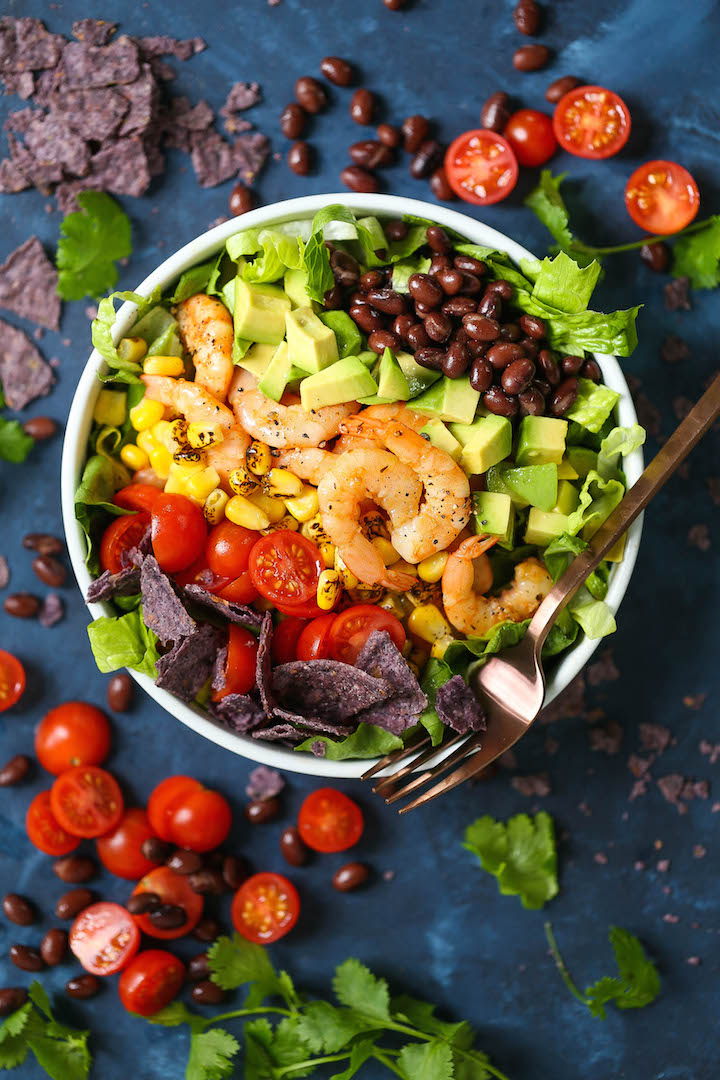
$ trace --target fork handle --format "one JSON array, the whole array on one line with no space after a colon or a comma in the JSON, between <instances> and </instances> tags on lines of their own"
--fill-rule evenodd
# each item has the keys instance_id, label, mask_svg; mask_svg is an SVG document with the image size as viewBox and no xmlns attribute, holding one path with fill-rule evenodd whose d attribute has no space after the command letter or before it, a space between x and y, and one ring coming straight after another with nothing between
<instances>
[{"instance_id":1,"label":"fork handle","mask_svg":"<svg viewBox=\"0 0 720 1080\"><path fill-rule=\"evenodd\" d=\"M539 652L556 618L579 588L596 568L622 535L658 492L715 421L720 413L720 374L703 395L596 533L585 550L571 562L568 568L539 607L528 628L527 635L533 641L534 651Z\"/></svg>"}]
</instances>

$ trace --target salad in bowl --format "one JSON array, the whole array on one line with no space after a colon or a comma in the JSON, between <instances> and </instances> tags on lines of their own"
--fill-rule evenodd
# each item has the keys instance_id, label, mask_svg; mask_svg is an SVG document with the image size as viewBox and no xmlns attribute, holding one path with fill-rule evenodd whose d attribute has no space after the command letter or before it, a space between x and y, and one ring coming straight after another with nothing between
<instances>
[{"instance_id":1,"label":"salad in bowl","mask_svg":"<svg viewBox=\"0 0 720 1080\"><path fill-rule=\"evenodd\" d=\"M254 227L257 213L220 227L222 235L171 279L102 300L93 327L92 396L81 382L87 451L64 468L64 485L73 471L74 549L84 540L86 599L97 616L87 630L100 671L128 667L202 720L203 730L248 756L266 761L271 747L329 762L377 757L401 747L422 728L438 746L447 734L484 730L485 714L466 682L470 666L517 642L551 586L615 507L640 469L644 434L625 395L603 377L616 363L609 354L628 356L636 345L635 309L604 314L588 308L600 270L596 263L581 268L563 253L541 261L508 255L505 245L472 243L478 224L444 209L428 217L382 209L409 201L380 197L378 213L367 212L368 197L338 203L314 197L314 216L280 206L275 218ZM597 639L615 630L614 615L635 556L639 530L598 568L553 626L543 653L558 670L574 652L582 665ZM623 587L611 594L625 560Z\"/></svg>"}]
</instances>

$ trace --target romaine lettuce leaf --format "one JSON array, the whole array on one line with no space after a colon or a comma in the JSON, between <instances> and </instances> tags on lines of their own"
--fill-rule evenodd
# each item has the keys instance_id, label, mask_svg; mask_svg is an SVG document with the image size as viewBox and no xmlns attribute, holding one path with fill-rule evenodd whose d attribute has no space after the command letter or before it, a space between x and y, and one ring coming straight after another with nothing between
<instances>
[{"instance_id":1,"label":"romaine lettuce leaf","mask_svg":"<svg viewBox=\"0 0 720 1080\"><path fill-rule=\"evenodd\" d=\"M594 261L582 268L564 252L560 252L556 257L543 259L534 282L532 293L536 299L550 306L570 314L576 314L586 310L601 271L600 264Z\"/></svg>"},{"instance_id":2,"label":"romaine lettuce leaf","mask_svg":"<svg viewBox=\"0 0 720 1080\"><path fill-rule=\"evenodd\" d=\"M637 423L629 427L616 427L602 440L597 461L597 471L604 479L619 478L618 466L620 458L626 456L643 445L646 439L646 431Z\"/></svg>"},{"instance_id":3,"label":"romaine lettuce leaf","mask_svg":"<svg viewBox=\"0 0 720 1080\"><path fill-rule=\"evenodd\" d=\"M148 675L152 678L156 677L155 663L159 656L157 645L158 639L154 632L145 626L142 616L142 606L116 617L102 617L97 619L88 626L88 635L97 666L101 672L107 673L123 667L128 667Z\"/></svg>"},{"instance_id":4,"label":"romaine lettuce leaf","mask_svg":"<svg viewBox=\"0 0 720 1080\"><path fill-rule=\"evenodd\" d=\"M615 632L616 628L615 618L604 600L595 599L585 586L582 586L568 604L568 609L573 618L583 630L588 638L597 639Z\"/></svg>"},{"instance_id":5,"label":"romaine lettuce leaf","mask_svg":"<svg viewBox=\"0 0 720 1080\"><path fill-rule=\"evenodd\" d=\"M218 263L217 259L213 258L207 262L193 267L183 273L180 278L173 293L169 299L169 303L178 304L198 293L205 291Z\"/></svg>"},{"instance_id":6,"label":"romaine lettuce leaf","mask_svg":"<svg viewBox=\"0 0 720 1080\"><path fill-rule=\"evenodd\" d=\"M622 395L602 384L595 383L588 379L580 378L578 382L578 394L575 401L565 414L565 418L574 421L594 433L598 433L609 416Z\"/></svg>"},{"instance_id":7,"label":"romaine lettuce leaf","mask_svg":"<svg viewBox=\"0 0 720 1080\"><path fill-rule=\"evenodd\" d=\"M99 375L101 381L117 381L137 384L142 369L139 364L125 361L120 357L112 338L112 331L116 318L115 300L131 301L137 305L136 321L140 320L149 310L160 302L161 290L159 286L147 298L133 292L116 292L102 299L98 305L98 316L93 320L91 332L92 344L106 361L111 371Z\"/></svg>"},{"instance_id":8,"label":"romaine lettuce leaf","mask_svg":"<svg viewBox=\"0 0 720 1080\"><path fill-rule=\"evenodd\" d=\"M361 723L355 731L345 738L337 741L323 735L313 735L295 747L295 751L311 751L312 744L320 741L325 747L324 757L330 760L344 760L350 758L367 758L384 755L403 746L402 739L377 726Z\"/></svg>"},{"instance_id":9,"label":"romaine lettuce leaf","mask_svg":"<svg viewBox=\"0 0 720 1080\"><path fill-rule=\"evenodd\" d=\"M392 282L392 287L396 292L406 294L409 292L408 282L410 277L416 273L427 273L431 263L431 259L418 256L418 257L397 262L393 265Z\"/></svg>"},{"instance_id":10,"label":"romaine lettuce leaf","mask_svg":"<svg viewBox=\"0 0 720 1080\"><path fill-rule=\"evenodd\" d=\"M580 491L578 508L568 516L568 531L573 537L582 531L584 540L590 539L621 501L625 493L625 487L621 481L614 479L604 480L597 471L591 470L586 478Z\"/></svg>"},{"instance_id":11,"label":"romaine lettuce leaf","mask_svg":"<svg viewBox=\"0 0 720 1080\"><path fill-rule=\"evenodd\" d=\"M304 266L304 242L300 237L291 235L276 229L249 229L230 237L226 245L226 250L230 258L235 261L243 259L240 272L245 281L253 283L263 283L276 281L284 275L286 269L297 269ZM250 261L244 261L253 256L258 256Z\"/></svg>"},{"instance_id":12,"label":"romaine lettuce leaf","mask_svg":"<svg viewBox=\"0 0 720 1080\"><path fill-rule=\"evenodd\" d=\"M107 521L107 515L120 516L132 512L116 506L112 501L115 492L130 482L130 474L120 462L96 453L89 458L85 466L81 480L75 494L75 516L85 534L87 545L86 564L91 572L99 572L99 560L93 544L96 531L101 524Z\"/></svg>"},{"instance_id":13,"label":"romaine lettuce leaf","mask_svg":"<svg viewBox=\"0 0 720 1080\"><path fill-rule=\"evenodd\" d=\"M444 661L437 658L431 657L428 661L423 672L421 680L421 687L428 699L428 704L420 718L420 722L431 736L432 746L438 745L442 740L445 728L439 717L435 708L435 702L438 690L452 677L453 673L451 669Z\"/></svg>"}]
</instances>

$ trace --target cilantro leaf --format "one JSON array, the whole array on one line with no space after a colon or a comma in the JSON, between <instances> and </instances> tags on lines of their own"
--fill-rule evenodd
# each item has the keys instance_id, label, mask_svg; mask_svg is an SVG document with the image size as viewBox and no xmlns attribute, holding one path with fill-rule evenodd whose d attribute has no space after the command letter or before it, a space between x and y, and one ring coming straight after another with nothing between
<instances>
[{"instance_id":1,"label":"cilantro leaf","mask_svg":"<svg viewBox=\"0 0 720 1080\"><path fill-rule=\"evenodd\" d=\"M115 285L118 275L115 261L130 255L132 251L130 220L118 204L105 192L87 191L76 196L81 210L66 215L60 227L61 234L57 249L58 293L64 300L81 300L85 295L98 298Z\"/></svg>"},{"instance_id":2,"label":"cilantro leaf","mask_svg":"<svg viewBox=\"0 0 720 1080\"><path fill-rule=\"evenodd\" d=\"M450 1023L439 1020L435 1015L435 1006L418 999L405 995L392 998L392 1010L393 1016L427 1034L436 1035L453 1044L467 1049L472 1045L474 1034L472 1028L468 1022Z\"/></svg>"},{"instance_id":3,"label":"cilantro leaf","mask_svg":"<svg viewBox=\"0 0 720 1080\"><path fill-rule=\"evenodd\" d=\"M275 972L266 949L259 945L251 943L236 933L233 938L219 937L207 952L212 980L223 989L228 990L247 983L253 984L246 1003L250 1008L260 1004L268 997L277 996L283 997L289 1007L295 1007L299 1001L290 976L285 972Z\"/></svg>"},{"instance_id":4,"label":"cilantro leaf","mask_svg":"<svg viewBox=\"0 0 720 1080\"><path fill-rule=\"evenodd\" d=\"M453 1080L454 1073L452 1052L450 1047L446 1043L438 1041L423 1043L413 1043L403 1047L398 1058L398 1063L409 1080Z\"/></svg>"},{"instance_id":5,"label":"cilantro leaf","mask_svg":"<svg viewBox=\"0 0 720 1080\"><path fill-rule=\"evenodd\" d=\"M234 1068L233 1060L240 1048L239 1043L230 1033L220 1028L213 1028L202 1032L192 1032L190 1052L185 1076L187 1080L224 1080L232 1075Z\"/></svg>"},{"instance_id":6,"label":"cilantro leaf","mask_svg":"<svg viewBox=\"0 0 720 1080\"><path fill-rule=\"evenodd\" d=\"M373 975L368 969L356 959L350 958L337 968L333 983L333 989L339 1001L344 1005L374 1019L383 1020L390 1020L389 995L387 983Z\"/></svg>"},{"instance_id":7,"label":"cilantro leaf","mask_svg":"<svg viewBox=\"0 0 720 1080\"><path fill-rule=\"evenodd\" d=\"M23 463L35 444L35 440L27 434L18 420L10 420L0 417L0 459L13 463Z\"/></svg>"},{"instance_id":8,"label":"cilantro leaf","mask_svg":"<svg viewBox=\"0 0 720 1080\"><path fill-rule=\"evenodd\" d=\"M329 1080L351 1080L362 1067L374 1054L374 1044L372 1040L363 1040L353 1045L351 1049L349 1062L347 1068L341 1072L333 1075Z\"/></svg>"},{"instance_id":9,"label":"cilantro leaf","mask_svg":"<svg viewBox=\"0 0 720 1080\"><path fill-rule=\"evenodd\" d=\"M708 220L707 227L690 235L680 236L674 243L672 273L674 277L689 277L692 288L701 289L712 289L720 284L720 215L715 215Z\"/></svg>"},{"instance_id":10,"label":"cilantro leaf","mask_svg":"<svg viewBox=\"0 0 720 1080\"><path fill-rule=\"evenodd\" d=\"M358 1035L376 1029L377 1025L366 1017L360 1016L351 1009L340 1009L325 1001L314 1001L305 1006L298 1025L298 1031L304 1041L313 1052L335 1053L345 1047Z\"/></svg>"},{"instance_id":11,"label":"cilantro leaf","mask_svg":"<svg viewBox=\"0 0 720 1080\"><path fill-rule=\"evenodd\" d=\"M479 858L483 868L496 877L502 895L519 895L524 907L537 910L558 893L557 864L553 819L542 810L532 818L525 814L515 815L504 824L485 814L466 829L464 846Z\"/></svg>"},{"instance_id":12,"label":"cilantro leaf","mask_svg":"<svg viewBox=\"0 0 720 1080\"><path fill-rule=\"evenodd\" d=\"M33 982L28 991L30 1000L5 1020L0 1030L0 1069L12 1069L23 1063L30 1049L39 1064L53 1080L87 1080L91 1059L87 1043L89 1032L75 1029L56 1021L53 1016L47 994L39 983Z\"/></svg>"},{"instance_id":13,"label":"cilantro leaf","mask_svg":"<svg viewBox=\"0 0 720 1080\"><path fill-rule=\"evenodd\" d=\"M27 1043L28 1034L26 1030L32 1018L37 1016L32 1009L32 1005L29 1001L14 1013L7 1017L0 1028L0 1070L10 1070L21 1064L26 1058L28 1048Z\"/></svg>"}]
</instances>

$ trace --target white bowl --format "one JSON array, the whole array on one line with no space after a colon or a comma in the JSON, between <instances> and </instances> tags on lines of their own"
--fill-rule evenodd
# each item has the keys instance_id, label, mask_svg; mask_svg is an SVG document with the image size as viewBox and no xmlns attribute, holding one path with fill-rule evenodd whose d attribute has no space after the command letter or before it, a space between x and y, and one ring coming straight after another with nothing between
<instances>
[{"instance_id":1,"label":"white bowl","mask_svg":"<svg viewBox=\"0 0 720 1080\"><path fill-rule=\"evenodd\" d=\"M479 221L442 206L396 196L342 193L308 196L266 206L219 225L190 242L166 260L134 290L146 296L158 285L165 289L187 269L210 258L222 248L227 238L241 230L302 218L311 219L320 208L338 202L364 214L399 217L407 213L428 218L453 229L474 243L508 252L516 261L532 257L529 251L507 237ZM196 707L184 703L155 684L148 676L131 671L133 677L166 711L203 736L244 757L281 769L330 778L358 778L373 762L366 760L331 761L230 732ZM93 350L78 384L67 422L62 456L61 497L64 524L71 563L84 597L92 579L84 563L84 536L75 518L74 494L82 472L95 403L102 385L95 375L105 366L97 350ZM567 651L553 667L547 681L545 705L552 701L570 682L591 657L600 642L581 637L577 644ZM630 582L642 532L642 518L638 518L629 530L624 559L612 569L606 601L615 614ZM600 354L597 358L606 384L622 394L617 408L620 425L630 425L638 421L628 388L616 358ZM120 310L112 333L116 342L128 332L134 320L135 305L126 302ZM637 449L623 461L629 486L635 482L643 470L643 453ZM93 618L114 613L107 603L87 604Z\"/></svg>"}]
</instances>

